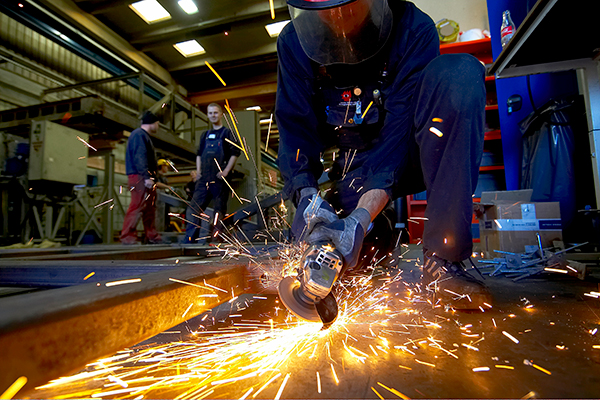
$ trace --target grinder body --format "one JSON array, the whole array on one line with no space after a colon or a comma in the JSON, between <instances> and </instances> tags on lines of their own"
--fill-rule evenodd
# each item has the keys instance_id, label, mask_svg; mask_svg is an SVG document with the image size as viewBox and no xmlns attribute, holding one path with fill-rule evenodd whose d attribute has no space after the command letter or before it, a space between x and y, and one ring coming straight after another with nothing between
<instances>
[{"instance_id":1,"label":"grinder body","mask_svg":"<svg viewBox=\"0 0 600 400\"><path fill-rule=\"evenodd\" d=\"M334 322L337 315L337 303L331 292L335 283L343 271L343 256L333 246L327 243L317 243L310 246L303 255L297 277L290 277L283 278L278 287L281 300L288 310L297 316L308 321L323 322L326 327Z\"/></svg>"}]
</instances>

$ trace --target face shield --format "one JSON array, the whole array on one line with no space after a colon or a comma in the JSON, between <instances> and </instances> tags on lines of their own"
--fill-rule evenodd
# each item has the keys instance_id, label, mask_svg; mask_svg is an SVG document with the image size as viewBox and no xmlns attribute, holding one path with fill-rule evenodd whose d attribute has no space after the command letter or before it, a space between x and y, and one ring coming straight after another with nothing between
<instances>
[{"instance_id":1,"label":"face shield","mask_svg":"<svg viewBox=\"0 0 600 400\"><path fill-rule=\"evenodd\" d=\"M321 64L326 65L339 63L352 64L358 63L372 57L383 47L389 36L392 28L392 13L386 0L358 0L354 1L332 0L288 0L290 14L301 45L308 57Z\"/></svg>"}]
</instances>

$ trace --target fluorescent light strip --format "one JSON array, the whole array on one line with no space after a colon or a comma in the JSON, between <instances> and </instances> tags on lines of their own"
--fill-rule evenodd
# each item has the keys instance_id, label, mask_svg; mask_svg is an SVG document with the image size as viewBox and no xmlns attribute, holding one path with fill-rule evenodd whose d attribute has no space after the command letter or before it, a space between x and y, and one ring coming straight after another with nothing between
<instances>
[{"instance_id":1,"label":"fluorescent light strip","mask_svg":"<svg viewBox=\"0 0 600 400\"><path fill-rule=\"evenodd\" d=\"M283 21L282 21L266 25L265 28L267 31L270 37L277 37L280 33L283 28L291 21L289 20L285 20Z\"/></svg>"}]
</instances>

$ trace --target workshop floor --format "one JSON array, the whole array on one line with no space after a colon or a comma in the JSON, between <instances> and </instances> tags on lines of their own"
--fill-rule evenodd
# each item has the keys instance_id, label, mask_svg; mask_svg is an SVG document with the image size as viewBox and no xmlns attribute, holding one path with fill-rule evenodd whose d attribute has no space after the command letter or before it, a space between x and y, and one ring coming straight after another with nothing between
<instances>
[{"instance_id":1,"label":"workshop floor","mask_svg":"<svg viewBox=\"0 0 600 400\"><path fill-rule=\"evenodd\" d=\"M129 350L130 354L138 356L126 362L103 361L102 368L115 367L103 377L99 374L86 387L95 387L92 391L66 385L36 391L30 398L83 397L122 398L261 398L583 398L600 398L600 301L583 294L600 289L595 275L584 281L562 275L546 275L514 282L504 277L487 277L486 282L494 296L493 308L480 312L454 312L434 307L413 293L420 274L420 250L413 247L389 274L373 277L369 283L357 281L340 305L343 311L345 300L351 313L340 312L339 321L326 333L311 324L296 325L279 304L276 296L243 296L192 319ZM149 376L161 375L166 378L147 389L133 390ZM97 364L88 368L87 372L99 371Z\"/></svg>"}]
</instances>

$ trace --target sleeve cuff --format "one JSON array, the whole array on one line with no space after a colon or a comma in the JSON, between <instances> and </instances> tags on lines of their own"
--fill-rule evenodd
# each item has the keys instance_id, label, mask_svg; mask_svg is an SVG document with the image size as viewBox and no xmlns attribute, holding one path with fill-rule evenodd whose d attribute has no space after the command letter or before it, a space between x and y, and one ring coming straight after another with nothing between
<instances>
[{"instance_id":1,"label":"sleeve cuff","mask_svg":"<svg viewBox=\"0 0 600 400\"><path fill-rule=\"evenodd\" d=\"M318 188L318 184L316 180L312 175L304 173L294 176L290 181L286 182L284 188L284 192L287 197L291 200L296 207L300 199L300 193L301 189L306 188Z\"/></svg>"}]
</instances>

